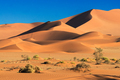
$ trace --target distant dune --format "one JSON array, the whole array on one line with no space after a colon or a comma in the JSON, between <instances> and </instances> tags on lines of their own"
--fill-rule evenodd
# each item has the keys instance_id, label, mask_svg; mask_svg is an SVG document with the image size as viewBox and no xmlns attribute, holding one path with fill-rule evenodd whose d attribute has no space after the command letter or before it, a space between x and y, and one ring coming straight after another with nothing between
<instances>
[{"instance_id":1,"label":"distant dune","mask_svg":"<svg viewBox=\"0 0 120 80\"><path fill-rule=\"evenodd\" d=\"M75 53L92 53L94 52L93 48L97 47L108 48L114 47L120 48L120 9L116 9L108 11L106 11L93 9L80 14L79 14L66 18L56 21L50 22L50 21L43 23L44 22L39 22L27 24L21 23L10 24L6 24L0 25L0 52L8 51L9 52L10 51L15 52L13 51L34 52L54 52Z\"/></svg>"}]
</instances>

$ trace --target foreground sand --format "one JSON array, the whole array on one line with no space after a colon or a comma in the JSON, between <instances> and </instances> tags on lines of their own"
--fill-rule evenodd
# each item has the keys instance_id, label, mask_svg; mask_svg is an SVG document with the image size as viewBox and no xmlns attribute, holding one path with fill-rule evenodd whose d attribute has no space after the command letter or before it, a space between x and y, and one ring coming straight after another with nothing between
<instances>
[{"instance_id":1,"label":"foreground sand","mask_svg":"<svg viewBox=\"0 0 120 80\"><path fill-rule=\"evenodd\" d=\"M69 54L63 53L62 52L60 56L59 54L61 53L35 53L21 52L2 52L4 53L0 53L0 60L12 61L10 63L5 62L1 62L0 65L0 69L3 69L0 72L0 80L93 80L91 79L98 80L119 80L120 78L120 70L119 68L115 68L115 66L120 66L120 64L117 64L113 65L109 64L95 65L95 62L90 63L86 62L85 63L90 65L91 67L91 71L85 72L86 73L80 72L75 72L71 70L66 69L69 68L71 68L75 66L77 66L75 65L82 62L74 61L73 61L73 57L76 57L80 59L84 57L86 58L88 57L93 58L93 55L89 53L84 54L80 53L72 54L73 53ZM20 67L24 66L23 67L27 64L31 64L35 66L37 65L38 66L42 69L44 70L40 72L42 73L18 73L19 69L16 69L9 71L8 67L9 68L13 66L15 67L19 66ZM35 60L23 61L19 61L22 60L21 55L23 55L24 54L29 55L31 57L36 54L37 54L41 57L40 60ZM118 54L119 52L119 50L114 53L114 55L115 56L111 55L110 54L113 54L111 51L109 53L105 53L105 50L104 50L103 54L109 58L115 58L119 59L118 55L119 57L120 55ZM58 65L60 66L55 66L51 64L40 64L44 62L45 61L49 61L53 63L55 63L59 61L64 61L65 63L63 64ZM49 57L54 57L54 59L48 60L44 60L44 58L48 58ZM75 64L70 64L72 63L70 62L75 62ZM113 52L115 50L114 48Z\"/></svg>"}]
</instances>

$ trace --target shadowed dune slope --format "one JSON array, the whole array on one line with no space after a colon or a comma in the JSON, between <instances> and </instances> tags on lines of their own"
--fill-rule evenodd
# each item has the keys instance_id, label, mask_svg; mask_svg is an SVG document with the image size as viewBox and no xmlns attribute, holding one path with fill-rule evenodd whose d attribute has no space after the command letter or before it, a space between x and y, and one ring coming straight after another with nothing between
<instances>
[{"instance_id":1,"label":"shadowed dune slope","mask_svg":"<svg viewBox=\"0 0 120 80\"><path fill-rule=\"evenodd\" d=\"M63 19L59 20L67 24L68 25L72 26L72 27L76 28L81 25L89 21L92 17L90 14L90 12L93 10L88 10L90 11L87 11L83 13L73 16Z\"/></svg>"},{"instance_id":2,"label":"shadowed dune slope","mask_svg":"<svg viewBox=\"0 0 120 80\"><path fill-rule=\"evenodd\" d=\"M35 40L37 41L41 41L52 40L62 40L73 39L81 35L78 34L64 31L38 31L40 32L36 32L24 35L18 36L18 37L22 39L27 39L31 38L35 39L32 41L36 41Z\"/></svg>"},{"instance_id":3,"label":"shadowed dune slope","mask_svg":"<svg viewBox=\"0 0 120 80\"><path fill-rule=\"evenodd\" d=\"M86 12L73 16L69 17L59 20L60 21L66 23L66 24L71 26L75 28L79 31L79 30L84 32L97 31L102 33L105 34L119 35L120 34L119 29L120 31L120 21L119 23L120 19L120 9L115 9L108 11L93 9L91 10Z\"/></svg>"},{"instance_id":4,"label":"shadowed dune slope","mask_svg":"<svg viewBox=\"0 0 120 80\"><path fill-rule=\"evenodd\" d=\"M21 34L17 35L18 36L27 34L39 31L45 30L49 30L49 29L62 24L61 23L60 21L56 21L54 22L47 22L43 24L41 24L41 25L31 29L32 30L29 30ZM15 35L15 37L16 37L16 36Z\"/></svg>"},{"instance_id":5,"label":"shadowed dune slope","mask_svg":"<svg viewBox=\"0 0 120 80\"><path fill-rule=\"evenodd\" d=\"M65 31L75 33L79 34L83 34L84 32L80 30L78 30L75 28L62 22L61 21L61 25L59 25L50 29L50 30L55 31L53 30L61 31Z\"/></svg>"},{"instance_id":6,"label":"shadowed dune slope","mask_svg":"<svg viewBox=\"0 0 120 80\"><path fill-rule=\"evenodd\" d=\"M17 44L17 46L21 49L25 51L32 52L69 52L67 53L81 52L85 53L94 52L93 50L86 46L80 43L75 41L67 40L68 41L63 41L56 43L48 45L46 45L42 46L31 42L24 41L20 43Z\"/></svg>"},{"instance_id":7,"label":"shadowed dune slope","mask_svg":"<svg viewBox=\"0 0 120 80\"><path fill-rule=\"evenodd\" d=\"M3 39L9 38L10 37L15 36L19 34L29 30L33 28L34 26L35 28L35 26L31 24L19 23L16 23L12 24L6 24L0 25L0 40Z\"/></svg>"},{"instance_id":8,"label":"shadowed dune slope","mask_svg":"<svg viewBox=\"0 0 120 80\"><path fill-rule=\"evenodd\" d=\"M104 37L105 36L101 33L94 31L90 31L92 32L88 32L84 34L83 34L78 38L77 39L85 40L86 39L100 39ZM106 36L107 36L107 35L106 34Z\"/></svg>"},{"instance_id":9,"label":"shadowed dune slope","mask_svg":"<svg viewBox=\"0 0 120 80\"><path fill-rule=\"evenodd\" d=\"M93 9L90 14L92 15L92 19L82 25L76 28L79 30L81 30L85 32L93 31L97 31L102 33L105 34L120 35L120 30L119 32L120 28L119 25L120 27L120 21L119 23L120 19L120 9L116 10L114 10L106 11Z\"/></svg>"}]
</instances>

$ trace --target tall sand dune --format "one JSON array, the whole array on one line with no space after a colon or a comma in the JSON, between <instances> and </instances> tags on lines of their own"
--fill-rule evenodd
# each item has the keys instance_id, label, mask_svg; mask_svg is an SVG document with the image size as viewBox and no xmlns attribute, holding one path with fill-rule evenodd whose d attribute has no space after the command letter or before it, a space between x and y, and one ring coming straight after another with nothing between
<instances>
[{"instance_id":1,"label":"tall sand dune","mask_svg":"<svg viewBox=\"0 0 120 80\"><path fill-rule=\"evenodd\" d=\"M69 25L77 29L78 30L80 30L84 32L97 31L102 33L105 34L119 35L120 34L119 29L120 31L120 21L119 23L120 19L120 9L115 9L108 11L93 9L92 10L85 12L84 13L73 16L59 20L60 21L61 21L67 24L68 25Z\"/></svg>"},{"instance_id":2,"label":"tall sand dune","mask_svg":"<svg viewBox=\"0 0 120 80\"><path fill-rule=\"evenodd\" d=\"M105 34L119 35L120 33L120 26L119 28L120 24L120 21L119 23L120 19L120 10L116 10L118 11L114 10L107 11L99 10L94 10L96 9L92 10L90 14L92 15L92 19L87 22L84 24L76 28L79 30L85 31L86 32L93 31L97 31L102 33Z\"/></svg>"},{"instance_id":3,"label":"tall sand dune","mask_svg":"<svg viewBox=\"0 0 120 80\"><path fill-rule=\"evenodd\" d=\"M90 14L90 12L93 10L88 10L90 11L87 11L83 13L73 16L63 19L59 20L75 28L78 28L76 27L80 26L85 23L89 21L92 17Z\"/></svg>"}]
</instances>

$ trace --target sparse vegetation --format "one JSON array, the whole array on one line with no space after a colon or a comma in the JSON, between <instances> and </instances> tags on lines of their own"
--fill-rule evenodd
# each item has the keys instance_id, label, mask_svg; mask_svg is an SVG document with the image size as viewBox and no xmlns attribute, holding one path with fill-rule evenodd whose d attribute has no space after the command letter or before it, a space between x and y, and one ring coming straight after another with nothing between
<instances>
[{"instance_id":1,"label":"sparse vegetation","mask_svg":"<svg viewBox=\"0 0 120 80\"><path fill-rule=\"evenodd\" d=\"M86 58L82 58L80 61L86 62L88 60Z\"/></svg>"},{"instance_id":2,"label":"sparse vegetation","mask_svg":"<svg viewBox=\"0 0 120 80\"><path fill-rule=\"evenodd\" d=\"M40 73L41 69L39 67L35 66L37 67L32 66L34 65L28 64L24 67L26 68L20 68L19 73Z\"/></svg>"},{"instance_id":3,"label":"sparse vegetation","mask_svg":"<svg viewBox=\"0 0 120 80\"><path fill-rule=\"evenodd\" d=\"M116 62L114 63L120 64L120 60L116 60Z\"/></svg>"},{"instance_id":4,"label":"sparse vegetation","mask_svg":"<svg viewBox=\"0 0 120 80\"><path fill-rule=\"evenodd\" d=\"M120 66L115 66L115 68L120 68Z\"/></svg>"},{"instance_id":5,"label":"sparse vegetation","mask_svg":"<svg viewBox=\"0 0 120 80\"><path fill-rule=\"evenodd\" d=\"M39 60L39 56L38 55L34 55L33 58L35 60Z\"/></svg>"},{"instance_id":6,"label":"sparse vegetation","mask_svg":"<svg viewBox=\"0 0 120 80\"><path fill-rule=\"evenodd\" d=\"M30 56L29 58L28 55L22 55L20 56L24 59L22 60L31 60Z\"/></svg>"},{"instance_id":7,"label":"sparse vegetation","mask_svg":"<svg viewBox=\"0 0 120 80\"><path fill-rule=\"evenodd\" d=\"M103 57L100 59L104 60L108 60L108 58L107 57Z\"/></svg>"},{"instance_id":8,"label":"sparse vegetation","mask_svg":"<svg viewBox=\"0 0 120 80\"><path fill-rule=\"evenodd\" d=\"M75 62L71 62L71 64L75 64Z\"/></svg>"},{"instance_id":9,"label":"sparse vegetation","mask_svg":"<svg viewBox=\"0 0 120 80\"><path fill-rule=\"evenodd\" d=\"M73 57L74 61L78 58L74 57L74 59Z\"/></svg>"},{"instance_id":10,"label":"sparse vegetation","mask_svg":"<svg viewBox=\"0 0 120 80\"><path fill-rule=\"evenodd\" d=\"M70 70L79 71L80 72L81 71L86 72L87 71L91 71L89 69L90 67L91 66L84 63L79 63L81 64L77 64L76 67L70 69Z\"/></svg>"},{"instance_id":11,"label":"sparse vegetation","mask_svg":"<svg viewBox=\"0 0 120 80\"><path fill-rule=\"evenodd\" d=\"M27 57L27 60L31 60L31 58L29 57Z\"/></svg>"},{"instance_id":12,"label":"sparse vegetation","mask_svg":"<svg viewBox=\"0 0 120 80\"><path fill-rule=\"evenodd\" d=\"M57 62L58 64L61 63L66 63L64 61L61 61Z\"/></svg>"},{"instance_id":13,"label":"sparse vegetation","mask_svg":"<svg viewBox=\"0 0 120 80\"><path fill-rule=\"evenodd\" d=\"M115 61L118 59L115 58L113 58L109 60Z\"/></svg>"},{"instance_id":14,"label":"sparse vegetation","mask_svg":"<svg viewBox=\"0 0 120 80\"><path fill-rule=\"evenodd\" d=\"M100 58L101 59L103 55L102 52L103 50L100 48L96 48L96 51L92 54L95 56L96 64L101 64Z\"/></svg>"},{"instance_id":15,"label":"sparse vegetation","mask_svg":"<svg viewBox=\"0 0 120 80\"><path fill-rule=\"evenodd\" d=\"M5 60L0 61L3 62L5 62Z\"/></svg>"},{"instance_id":16,"label":"sparse vegetation","mask_svg":"<svg viewBox=\"0 0 120 80\"><path fill-rule=\"evenodd\" d=\"M107 58L104 62L104 63L109 64L110 64L110 60L108 59L107 61Z\"/></svg>"}]
</instances>

